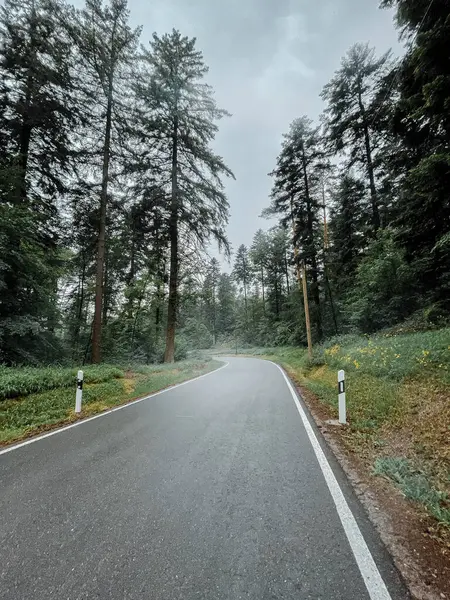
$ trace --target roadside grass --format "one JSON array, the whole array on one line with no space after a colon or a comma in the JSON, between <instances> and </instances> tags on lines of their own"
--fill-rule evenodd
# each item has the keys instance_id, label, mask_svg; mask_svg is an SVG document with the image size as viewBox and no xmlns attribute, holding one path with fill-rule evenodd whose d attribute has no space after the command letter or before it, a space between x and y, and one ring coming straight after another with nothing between
<instances>
[{"instance_id":1,"label":"roadside grass","mask_svg":"<svg viewBox=\"0 0 450 600\"><path fill-rule=\"evenodd\" d=\"M103 365L84 368L85 382L83 389L82 414L78 415L74 413L76 370L63 369L69 373L58 374L59 369L41 369L41 377L33 370L10 369L19 372L19 384L14 384L14 374L4 368L0 369L0 389L4 375L8 382L2 389L19 389L24 390L35 389L38 381L43 386L49 386L51 381L56 384L53 389L29 393L23 392L17 397L0 401L0 444L10 443L56 426L68 423L92 415L214 370L222 364L207 358L199 360L185 361L168 365L134 365L122 368ZM30 382L26 381L26 373L30 374Z\"/></svg>"},{"instance_id":2,"label":"roadside grass","mask_svg":"<svg viewBox=\"0 0 450 600\"><path fill-rule=\"evenodd\" d=\"M347 335L334 338L315 348L312 360L308 359L306 350L301 348L282 348L246 350L245 354L265 357L281 364L296 381L320 400L330 418L338 418L337 370L344 368L346 375L348 426L340 430L344 442L349 449L365 461L374 472L390 478L408 498L421 503L438 522L446 528L450 528L449 516L450 476L450 328L433 331L402 334L384 333L372 336ZM392 476L391 461L401 461L403 480Z\"/></svg>"},{"instance_id":3,"label":"roadside grass","mask_svg":"<svg viewBox=\"0 0 450 600\"><path fill-rule=\"evenodd\" d=\"M360 370L375 377L380 377L399 381L407 377L424 375L434 376L443 381L450 384L450 327L440 330L396 335L389 333L381 334L374 336L342 336L329 340L319 351L321 357L330 367L341 368L352 371Z\"/></svg>"},{"instance_id":4,"label":"roadside grass","mask_svg":"<svg viewBox=\"0 0 450 600\"><path fill-rule=\"evenodd\" d=\"M450 498L447 493L438 490L430 484L430 480L426 473L416 469L406 458L387 457L375 459L374 472L377 475L385 476L398 485L406 498L422 503L427 509L430 514L437 520L439 524L450 527Z\"/></svg>"},{"instance_id":5,"label":"roadside grass","mask_svg":"<svg viewBox=\"0 0 450 600\"><path fill-rule=\"evenodd\" d=\"M5 399L18 397L41 392L57 388L73 387L78 369L74 368L55 367L39 368L19 367L21 368L12 368L0 366L0 401ZM100 383L115 378L123 377L123 371L116 366L104 364L105 365L90 365L83 367L84 375L84 379L86 383Z\"/></svg>"}]
</instances>

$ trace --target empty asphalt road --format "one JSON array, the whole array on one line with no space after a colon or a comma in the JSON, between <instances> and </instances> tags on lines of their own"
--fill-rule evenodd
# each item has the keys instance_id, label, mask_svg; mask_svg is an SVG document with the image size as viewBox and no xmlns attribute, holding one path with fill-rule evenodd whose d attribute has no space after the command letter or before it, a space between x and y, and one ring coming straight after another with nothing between
<instances>
[{"instance_id":1,"label":"empty asphalt road","mask_svg":"<svg viewBox=\"0 0 450 600\"><path fill-rule=\"evenodd\" d=\"M281 370L276 365L256 359L232 358L227 366L204 377L145 400L0 455L0 599L5 600L95 600L231 600L246 599L401 600L408 598L390 559L341 472L314 431Z\"/></svg>"}]
</instances>

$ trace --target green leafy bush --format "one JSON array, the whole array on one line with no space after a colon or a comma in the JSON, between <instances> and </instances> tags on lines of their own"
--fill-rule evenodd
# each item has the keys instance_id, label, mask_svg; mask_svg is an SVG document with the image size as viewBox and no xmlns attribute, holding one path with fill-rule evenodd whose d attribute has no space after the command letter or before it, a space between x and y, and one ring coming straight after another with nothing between
<instances>
[{"instance_id":1,"label":"green leafy bush","mask_svg":"<svg viewBox=\"0 0 450 600\"><path fill-rule=\"evenodd\" d=\"M427 476L423 472L416 470L406 458L388 457L383 457L376 460L374 468L374 473L378 475L384 475L396 483L400 488L405 496L409 499L423 504L431 515L433 516L442 524L450 528L450 499L447 494L436 489L432 486Z\"/></svg>"},{"instance_id":2,"label":"green leafy bush","mask_svg":"<svg viewBox=\"0 0 450 600\"><path fill-rule=\"evenodd\" d=\"M413 313L416 308L415 285L414 272L405 260L404 251L395 244L392 232L388 230L379 233L379 237L370 244L366 254L359 264L356 274L355 284L349 295L348 308L350 315L350 323L360 331L370 333L397 324Z\"/></svg>"},{"instance_id":3,"label":"green leafy bush","mask_svg":"<svg viewBox=\"0 0 450 600\"><path fill-rule=\"evenodd\" d=\"M183 344L187 346L190 350L197 349L208 349L212 347L213 343L213 337L204 323L202 323L193 318L187 320L185 326L180 331L179 336L177 336L177 342L183 339Z\"/></svg>"}]
</instances>

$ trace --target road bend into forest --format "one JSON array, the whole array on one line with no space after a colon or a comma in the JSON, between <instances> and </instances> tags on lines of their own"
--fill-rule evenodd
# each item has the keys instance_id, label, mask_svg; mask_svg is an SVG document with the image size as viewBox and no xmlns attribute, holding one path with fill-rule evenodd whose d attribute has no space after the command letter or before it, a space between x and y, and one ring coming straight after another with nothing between
<instances>
[{"instance_id":1,"label":"road bend into forest","mask_svg":"<svg viewBox=\"0 0 450 600\"><path fill-rule=\"evenodd\" d=\"M27 443L0 451L0 599L5 600L97 600L232 600L245 599L402 600L408 597L392 562L344 476L322 440L282 370L274 364L257 359L228 358L228 364L217 371L134 404Z\"/></svg>"}]
</instances>

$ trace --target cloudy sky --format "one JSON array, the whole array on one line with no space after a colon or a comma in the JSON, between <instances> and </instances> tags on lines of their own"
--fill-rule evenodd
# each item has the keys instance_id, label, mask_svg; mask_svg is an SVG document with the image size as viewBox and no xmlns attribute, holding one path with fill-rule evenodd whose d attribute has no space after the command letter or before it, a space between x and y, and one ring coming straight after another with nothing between
<instances>
[{"instance_id":1,"label":"cloudy sky","mask_svg":"<svg viewBox=\"0 0 450 600\"><path fill-rule=\"evenodd\" d=\"M315 120L324 108L319 95L322 88L339 66L340 58L353 43L369 41L381 53L390 48L397 54L401 52L391 12L378 9L379 0L129 0L132 24L143 25L143 42L147 42L153 31L161 34L175 27L184 34L196 37L210 71L207 81L214 87L219 105L234 115L222 122L215 147L235 173L236 181L227 183L227 192L231 207L231 216L228 232L234 250L242 243L249 244L258 227L267 227L267 222L259 218L262 209L267 205L271 182L267 174L274 166L282 135L293 118L306 114Z\"/></svg>"}]
</instances>

